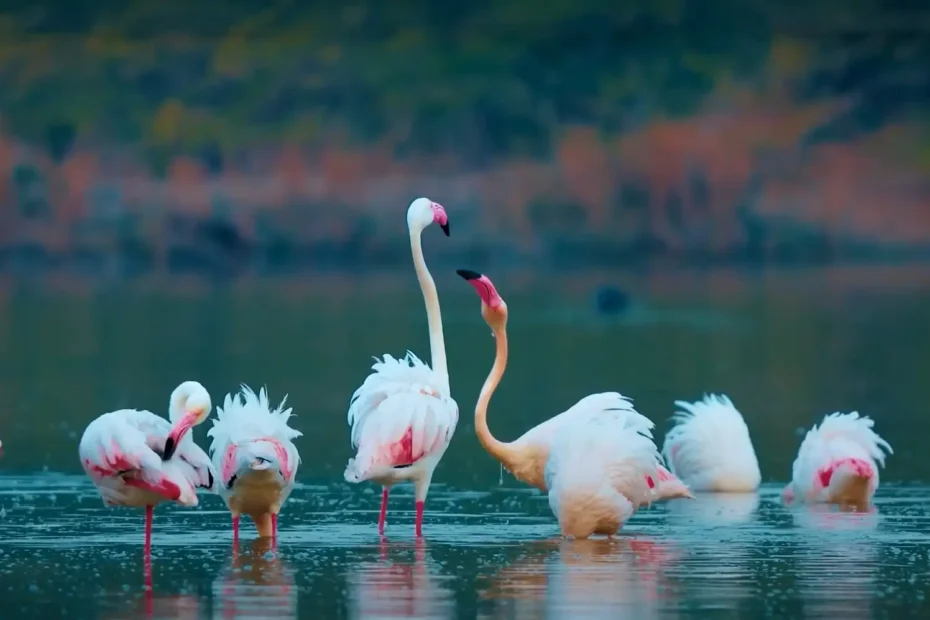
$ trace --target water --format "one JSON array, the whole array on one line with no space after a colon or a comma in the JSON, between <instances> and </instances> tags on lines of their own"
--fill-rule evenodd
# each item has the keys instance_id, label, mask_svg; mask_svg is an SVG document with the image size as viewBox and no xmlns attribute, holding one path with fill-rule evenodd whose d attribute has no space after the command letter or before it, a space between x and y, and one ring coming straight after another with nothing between
<instances>
[{"instance_id":1,"label":"water","mask_svg":"<svg viewBox=\"0 0 930 620\"><path fill-rule=\"evenodd\" d=\"M463 415L454 439L434 478L421 542L413 539L413 498L408 487L392 491L387 542L377 537L378 488L340 482L350 452L345 417L347 398L363 379L375 353L428 352L425 323L412 276L314 279L298 285L251 281L219 289L188 281L171 287L131 286L114 289L0 287L0 598L3 617L133 618L138 617L464 618L839 617L925 617L930 586L930 464L925 447L930 428L925 401L930 354L930 280L926 269L867 269L763 274L607 274L552 278L505 275L493 278L510 307L511 364L488 414L493 433L509 440L596 390L619 389L657 423L657 437L663 437L674 399L695 399L706 391L728 392L746 416L766 483L759 495L668 502L638 513L615 541L562 542L544 497L504 475L477 443L468 414L493 357L493 342L478 315L475 294L455 276L435 271L442 298L453 390ZM81 474L75 450L86 423L104 411L130 406L165 412L169 390L188 377L201 380L218 400L240 382L269 386L273 399L289 393L303 457L297 489L283 512L277 554L245 528L238 557L232 553L229 516L218 497L205 496L194 511L162 506L156 510L151 592L145 591L141 511L106 508ZM876 429L896 449L884 471L874 513L863 514L782 507L777 500L805 428L834 410L857 410L876 419ZM598 317L590 309L590 294L604 281L631 289L636 301L624 317ZM194 437L206 446L204 427Z\"/></svg>"},{"instance_id":2,"label":"water","mask_svg":"<svg viewBox=\"0 0 930 620\"><path fill-rule=\"evenodd\" d=\"M675 617L694 612L711 612L729 617L880 617L904 609L910 614L926 613L930 554L930 488L911 486L885 486L872 513L844 513L828 509L785 509L778 501L779 486L766 485L758 495L701 496L695 501L675 501L639 512L616 540L561 541L542 494L510 487L479 493L435 488L425 523L425 541L413 539L412 496L398 492L392 501L386 542L376 532L378 497L373 493L354 494L345 485L299 486L282 517L277 552L246 528L238 555L232 552L229 517L217 496L206 496L197 510L158 508L155 521L151 592L144 591L141 511L104 509L91 486L79 475L48 475L0 478L0 592L8 615L84 618L342 618L554 618Z\"/></svg>"}]
</instances>

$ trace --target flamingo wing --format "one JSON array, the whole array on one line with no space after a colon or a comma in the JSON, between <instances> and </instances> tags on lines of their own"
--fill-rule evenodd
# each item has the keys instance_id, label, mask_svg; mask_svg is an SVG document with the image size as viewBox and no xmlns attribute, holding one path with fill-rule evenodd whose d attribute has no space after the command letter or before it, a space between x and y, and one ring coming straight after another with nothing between
<instances>
[{"instance_id":1,"label":"flamingo wing","mask_svg":"<svg viewBox=\"0 0 930 620\"><path fill-rule=\"evenodd\" d=\"M79 446L79 454L85 470L94 479L117 476L136 471L147 477L158 478L163 469L161 456L156 450L164 447L164 440L170 430L170 422L148 411L126 409L105 414L92 421L85 431Z\"/></svg>"},{"instance_id":2,"label":"flamingo wing","mask_svg":"<svg viewBox=\"0 0 930 620\"><path fill-rule=\"evenodd\" d=\"M635 410L630 399L616 392L606 392L588 395L566 411L548 420L528 431L515 441L528 444L548 446L559 434L573 427L586 424L589 420L603 418L611 429L629 428L652 439L653 422Z\"/></svg>"},{"instance_id":3,"label":"flamingo wing","mask_svg":"<svg viewBox=\"0 0 930 620\"><path fill-rule=\"evenodd\" d=\"M413 464L423 458L440 453L448 446L458 421L458 406L449 393L447 378L436 372L409 351L403 359L397 359L387 354L373 365L373 371L352 397L348 413L352 446L357 449L356 457L351 460L346 471L346 480L354 482L370 478L386 468L405 467Z\"/></svg>"}]
</instances>

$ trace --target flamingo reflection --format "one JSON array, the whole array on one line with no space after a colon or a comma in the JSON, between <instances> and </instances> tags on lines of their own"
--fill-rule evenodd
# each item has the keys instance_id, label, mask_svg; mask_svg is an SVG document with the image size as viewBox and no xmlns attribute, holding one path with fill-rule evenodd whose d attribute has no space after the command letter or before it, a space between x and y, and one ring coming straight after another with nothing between
<instances>
[{"instance_id":1,"label":"flamingo reflection","mask_svg":"<svg viewBox=\"0 0 930 620\"><path fill-rule=\"evenodd\" d=\"M670 524L697 524L703 526L727 526L745 523L752 521L760 501L759 495L755 493L720 493L706 494L698 493L694 502L670 502L665 507L668 513Z\"/></svg>"},{"instance_id":2,"label":"flamingo reflection","mask_svg":"<svg viewBox=\"0 0 930 620\"><path fill-rule=\"evenodd\" d=\"M426 541L422 538L416 538L413 549L413 562L410 558L410 546L389 545L382 539L380 551L380 561L362 565L349 575L349 617L359 619L384 618L448 618L456 615L452 591L442 583L443 579L431 565L426 552Z\"/></svg>"},{"instance_id":3,"label":"flamingo reflection","mask_svg":"<svg viewBox=\"0 0 930 620\"><path fill-rule=\"evenodd\" d=\"M666 568L674 564L677 554L673 548L656 540L643 537L631 538L622 536L612 539L565 540L546 541L541 551L502 570L484 597L496 600L495 611L483 617L610 618L616 618L625 613L637 618L657 617L662 609L672 604L668 597L674 596L665 575Z\"/></svg>"},{"instance_id":4,"label":"flamingo reflection","mask_svg":"<svg viewBox=\"0 0 930 620\"><path fill-rule=\"evenodd\" d=\"M802 543L797 555L799 566L798 574L804 576L799 586L804 602L805 615L812 617L832 617L853 619L872 617L871 602L875 595L875 579L879 558L875 538L871 535L878 527L879 515L874 505L858 510L845 510L829 505L806 505L802 509L791 511L795 524L803 530Z\"/></svg>"},{"instance_id":5,"label":"flamingo reflection","mask_svg":"<svg viewBox=\"0 0 930 620\"><path fill-rule=\"evenodd\" d=\"M230 620L240 618L297 618L298 600L293 570L273 551L274 541L270 538L260 538L252 541L244 552L234 551L232 562L213 583L213 618L217 620Z\"/></svg>"}]
</instances>

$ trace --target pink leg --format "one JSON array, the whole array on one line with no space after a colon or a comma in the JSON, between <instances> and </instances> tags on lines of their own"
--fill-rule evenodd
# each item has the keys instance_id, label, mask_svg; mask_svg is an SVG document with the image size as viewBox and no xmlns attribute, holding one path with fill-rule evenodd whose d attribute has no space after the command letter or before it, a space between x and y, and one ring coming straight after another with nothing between
<instances>
[{"instance_id":1,"label":"pink leg","mask_svg":"<svg viewBox=\"0 0 930 620\"><path fill-rule=\"evenodd\" d=\"M240 516L237 514L232 515L233 540L233 544L238 546L239 532L239 526Z\"/></svg>"},{"instance_id":2,"label":"pink leg","mask_svg":"<svg viewBox=\"0 0 930 620\"><path fill-rule=\"evenodd\" d=\"M388 487L384 487L383 490L378 529L380 535L383 535L385 527L389 491Z\"/></svg>"},{"instance_id":3,"label":"pink leg","mask_svg":"<svg viewBox=\"0 0 930 620\"><path fill-rule=\"evenodd\" d=\"M424 501L416 501L415 507L416 511L415 524L415 533L417 538L422 538L422 528L423 514L425 505Z\"/></svg>"},{"instance_id":4,"label":"pink leg","mask_svg":"<svg viewBox=\"0 0 930 620\"><path fill-rule=\"evenodd\" d=\"M151 542L153 519L153 515L154 505L147 505L145 508L145 531L144 554L148 558L151 553Z\"/></svg>"},{"instance_id":5,"label":"pink leg","mask_svg":"<svg viewBox=\"0 0 930 620\"><path fill-rule=\"evenodd\" d=\"M277 537L277 520L278 514L271 514L272 532L272 544L276 549Z\"/></svg>"}]
</instances>

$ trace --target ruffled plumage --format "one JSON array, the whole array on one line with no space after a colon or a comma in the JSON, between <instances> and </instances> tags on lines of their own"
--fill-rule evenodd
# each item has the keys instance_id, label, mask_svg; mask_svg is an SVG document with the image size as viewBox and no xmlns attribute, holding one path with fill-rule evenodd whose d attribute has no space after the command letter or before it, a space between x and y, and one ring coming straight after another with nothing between
<instances>
[{"instance_id":1,"label":"ruffled plumage","mask_svg":"<svg viewBox=\"0 0 930 620\"><path fill-rule=\"evenodd\" d=\"M747 492L756 490L761 482L761 474L747 426L741 414L727 396L711 394L696 402L676 401L678 409L672 419L675 425L666 435L662 453L671 471L694 490L725 492Z\"/></svg>"},{"instance_id":2,"label":"ruffled plumage","mask_svg":"<svg viewBox=\"0 0 930 620\"><path fill-rule=\"evenodd\" d=\"M450 441L458 421L458 408L449 391L448 378L437 373L409 350L404 358L398 359L387 354L380 360L376 357L371 373L352 396L347 417L351 430L351 445L358 450L355 459L350 459L345 476L347 481L358 482L384 473L387 469L411 464L425 457L442 454Z\"/></svg>"},{"instance_id":3,"label":"ruffled plumage","mask_svg":"<svg viewBox=\"0 0 930 620\"><path fill-rule=\"evenodd\" d=\"M871 466L869 496L877 489L879 480L878 467L884 467L886 454L893 454L892 447L873 430L874 421L855 412L845 413L836 412L825 417L819 426L815 425L808 431L799 448L798 454L792 466L792 480L788 487L792 496L803 501L827 501L821 479L821 472L835 464L850 460L861 461Z\"/></svg>"}]
</instances>

